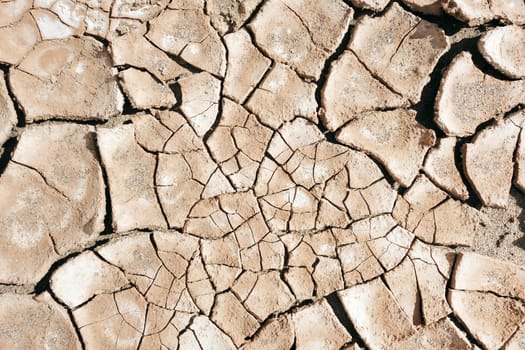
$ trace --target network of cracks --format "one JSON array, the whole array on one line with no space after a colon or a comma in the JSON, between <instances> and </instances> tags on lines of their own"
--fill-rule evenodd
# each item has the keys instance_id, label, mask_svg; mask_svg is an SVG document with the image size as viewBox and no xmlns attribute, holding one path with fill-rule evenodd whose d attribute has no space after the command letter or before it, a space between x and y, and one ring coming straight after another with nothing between
<instances>
[{"instance_id":1,"label":"network of cracks","mask_svg":"<svg viewBox=\"0 0 525 350\"><path fill-rule=\"evenodd\" d=\"M1 349L298 349L525 349L525 270L522 266L470 251L487 220L483 211L507 207L512 193L525 190L525 3L521 0L140 0L0 0L0 329Z\"/></svg>"}]
</instances>

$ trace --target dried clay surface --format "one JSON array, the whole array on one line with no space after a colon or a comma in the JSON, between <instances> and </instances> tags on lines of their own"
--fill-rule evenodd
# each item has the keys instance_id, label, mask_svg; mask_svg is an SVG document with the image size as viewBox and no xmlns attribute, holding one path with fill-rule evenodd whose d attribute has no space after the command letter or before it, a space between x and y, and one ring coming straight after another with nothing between
<instances>
[{"instance_id":1,"label":"dried clay surface","mask_svg":"<svg viewBox=\"0 0 525 350\"><path fill-rule=\"evenodd\" d=\"M515 0L0 0L0 349L17 350L180 350L319 350L430 350L525 349L525 1Z\"/></svg>"}]
</instances>

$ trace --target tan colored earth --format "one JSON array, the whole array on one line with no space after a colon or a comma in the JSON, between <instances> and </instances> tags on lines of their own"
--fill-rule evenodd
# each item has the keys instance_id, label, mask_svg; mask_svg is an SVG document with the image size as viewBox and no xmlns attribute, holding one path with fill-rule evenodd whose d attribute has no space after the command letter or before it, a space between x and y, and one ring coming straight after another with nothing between
<instances>
[{"instance_id":1,"label":"tan colored earth","mask_svg":"<svg viewBox=\"0 0 525 350\"><path fill-rule=\"evenodd\" d=\"M525 350L525 1L517 0L0 0L0 350L129 350L189 350L448 349Z\"/></svg>"}]
</instances>

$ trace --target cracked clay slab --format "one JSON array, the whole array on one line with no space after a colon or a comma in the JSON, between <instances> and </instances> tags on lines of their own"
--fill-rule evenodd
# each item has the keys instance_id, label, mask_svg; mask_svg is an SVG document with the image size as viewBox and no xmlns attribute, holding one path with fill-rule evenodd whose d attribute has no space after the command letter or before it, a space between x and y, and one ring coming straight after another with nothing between
<instances>
[{"instance_id":1,"label":"cracked clay slab","mask_svg":"<svg viewBox=\"0 0 525 350\"><path fill-rule=\"evenodd\" d=\"M509 117L490 126L477 134L471 143L468 143L463 146L463 164L467 178L485 206L506 207L514 172L514 155L524 116L520 114Z\"/></svg>"},{"instance_id":2,"label":"cracked clay slab","mask_svg":"<svg viewBox=\"0 0 525 350\"><path fill-rule=\"evenodd\" d=\"M17 67L11 69L9 81L25 114L26 122L51 119L86 120L105 120L122 112L124 100L116 81L111 63L111 58L101 43L91 38L81 39L72 38L62 41L47 41L39 43L30 54L25 57Z\"/></svg>"},{"instance_id":3,"label":"cracked clay slab","mask_svg":"<svg viewBox=\"0 0 525 350\"><path fill-rule=\"evenodd\" d=\"M525 186L524 75L523 67L525 6L522 0L59 0L0 0L0 349L169 350L316 350L464 350L489 349L516 350L525 348L525 277L521 214Z\"/></svg>"},{"instance_id":4,"label":"cracked clay slab","mask_svg":"<svg viewBox=\"0 0 525 350\"><path fill-rule=\"evenodd\" d=\"M475 66L470 53L461 51L453 60L443 75L435 103L435 121L442 130L449 136L466 136L473 135L479 125L489 120L498 114L508 111L525 100L524 80L513 81L501 80L486 74Z\"/></svg>"},{"instance_id":5,"label":"cracked clay slab","mask_svg":"<svg viewBox=\"0 0 525 350\"><path fill-rule=\"evenodd\" d=\"M479 50L485 59L493 66L507 76L514 79L525 78L525 64L524 60L525 52L525 31L518 26L506 26L492 30L483 36L483 37L478 43Z\"/></svg>"},{"instance_id":6,"label":"cracked clay slab","mask_svg":"<svg viewBox=\"0 0 525 350\"><path fill-rule=\"evenodd\" d=\"M336 137L343 143L355 147L368 153L380 161L394 178L403 186L409 186L417 174L427 151L435 143L436 137L434 131L424 127L415 120L415 112L404 109L397 109L392 111L380 112L370 112L352 121L339 130Z\"/></svg>"},{"instance_id":7,"label":"cracked clay slab","mask_svg":"<svg viewBox=\"0 0 525 350\"><path fill-rule=\"evenodd\" d=\"M377 17L363 16L357 23L348 47L371 72L385 83L393 90L413 102L419 100L423 88L430 79L430 75L440 56L444 54L449 48L448 40L441 28L435 24L422 19L405 10L395 2L385 12L383 16Z\"/></svg>"},{"instance_id":8,"label":"cracked clay slab","mask_svg":"<svg viewBox=\"0 0 525 350\"><path fill-rule=\"evenodd\" d=\"M336 48L342 38L353 15L353 10L340 0L327 0L321 7L319 2L299 0L267 0L254 19L249 25L249 29L254 33L255 41L266 54L281 63L287 64L303 76L314 79L318 79L323 67L323 63Z\"/></svg>"}]
</instances>

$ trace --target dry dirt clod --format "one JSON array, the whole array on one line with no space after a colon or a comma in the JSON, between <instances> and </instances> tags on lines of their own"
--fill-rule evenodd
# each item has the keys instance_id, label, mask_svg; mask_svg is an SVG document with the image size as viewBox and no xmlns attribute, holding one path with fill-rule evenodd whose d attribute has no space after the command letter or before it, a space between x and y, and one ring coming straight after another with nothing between
<instances>
[{"instance_id":1,"label":"dry dirt clod","mask_svg":"<svg viewBox=\"0 0 525 350\"><path fill-rule=\"evenodd\" d=\"M260 326L256 319L250 315L231 291L226 293L217 295L216 304L212 313L211 318L222 330L232 338L236 346L240 346L244 343L246 338L252 335Z\"/></svg>"},{"instance_id":2,"label":"dry dirt clod","mask_svg":"<svg viewBox=\"0 0 525 350\"><path fill-rule=\"evenodd\" d=\"M467 199L469 195L468 190L462 179L461 174L456 164L456 151L457 139L453 137L444 138L438 139L437 144L434 148L430 149L425 159L424 170L427 176L437 185L446 191L455 198L463 200Z\"/></svg>"},{"instance_id":3,"label":"dry dirt clod","mask_svg":"<svg viewBox=\"0 0 525 350\"><path fill-rule=\"evenodd\" d=\"M9 78L13 91L25 113L25 117L27 122L56 118L72 120L105 120L122 112L124 100L113 74L111 58L102 44L91 38L79 39L74 38L61 41L47 41L39 43L30 54L26 56L17 68L11 68Z\"/></svg>"},{"instance_id":4,"label":"dry dirt clod","mask_svg":"<svg viewBox=\"0 0 525 350\"><path fill-rule=\"evenodd\" d=\"M445 192L436 187L433 183L424 176L420 175L416 179L412 185L405 194L397 199L393 212L393 216L400 225L413 233L420 239L426 242L449 245L457 245L470 246L473 241L477 226L479 222L479 214L474 208L455 200L448 198Z\"/></svg>"},{"instance_id":5,"label":"dry dirt clod","mask_svg":"<svg viewBox=\"0 0 525 350\"><path fill-rule=\"evenodd\" d=\"M148 300L150 296L151 284L155 282L160 282L163 277L160 271L163 263L157 255L152 245L149 235L141 234L143 235L127 236L114 240L109 243L98 248L96 252L108 265L102 265L106 269L112 266L120 270L133 285L137 292L145 295ZM113 284L116 288L112 290L112 292L123 289L121 284L122 278L122 274L117 274L117 283ZM165 293L170 292L167 289Z\"/></svg>"},{"instance_id":6,"label":"dry dirt clod","mask_svg":"<svg viewBox=\"0 0 525 350\"><path fill-rule=\"evenodd\" d=\"M21 19L9 26L0 26L0 62L11 64L18 64L27 53L32 49L35 44L41 40L41 36L37 24L33 18L28 12ZM7 3L1 3L0 6L6 6L3 4L15 4L17 2L14 1ZM7 15L0 15L0 18L4 19L8 17ZM21 2L20 0L16 1Z\"/></svg>"},{"instance_id":7,"label":"dry dirt clod","mask_svg":"<svg viewBox=\"0 0 525 350\"><path fill-rule=\"evenodd\" d=\"M372 239L359 239L359 242L354 242L338 247L338 254L340 258L342 270L344 274L344 281L346 287L357 285L371 280L381 275L385 272L385 269L369 247L366 241ZM358 223L364 224L370 227L374 225L376 220L364 220ZM396 258L402 261L403 253L401 250L401 254L397 254ZM377 237L382 239L386 232L380 232Z\"/></svg>"},{"instance_id":8,"label":"dry dirt clod","mask_svg":"<svg viewBox=\"0 0 525 350\"><path fill-rule=\"evenodd\" d=\"M292 292L296 297L299 302L305 300L312 299L315 288L312 278L306 267L290 267L288 271L285 274L285 279L286 283L291 287Z\"/></svg>"},{"instance_id":9,"label":"dry dirt clod","mask_svg":"<svg viewBox=\"0 0 525 350\"><path fill-rule=\"evenodd\" d=\"M63 302L70 307L73 308L87 301L96 295L115 291L129 283L122 272L115 267L104 262L91 252L88 251L72 259L65 265L56 270L51 279L50 283L53 293ZM98 276L105 276L99 280Z\"/></svg>"},{"instance_id":10,"label":"dry dirt clod","mask_svg":"<svg viewBox=\"0 0 525 350\"><path fill-rule=\"evenodd\" d=\"M385 280L393 295L415 326L430 326L451 312L450 308L446 300L446 287L451 271L455 255L452 250L439 248L424 244L416 239L407 258L395 268L385 274ZM399 343L411 344L413 340ZM412 337L418 340L418 334Z\"/></svg>"},{"instance_id":11,"label":"dry dirt clod","mask_svg":"<svg viewBox=\"0 0 525 350\"><path fill-rule=\"evenodd\" d=\"M153 19L150 23L150 28L146 36L150 40L158 47L166 52L177 56L194 66L206 71L217 76L223 77L226 69L226 51L217 33L209 22L209 18L201 11L195 10L176 10L166 9L158 16Z\"/></svg>"},{"instance_id":12,"label":"dry dirt clod","mask_svg":"<svg viewBox=\"0 0 525 350\"><path fill-rule=\"evenodd\" d=\"M277 63L264 78L261 83L245 104L247 109L259 117L263 124L275 129L282 125L282 123L293 120L297 116L301 116L309 119L314 122L317 122L317 103L315 97L315 85L304 81L292 70L284 65Z\"/></svg>"},{"instance_id":13,"label":"dry dirt clod","mask_svg":"<svg viewBox=\"0 0 525 350\"><path fill-rule=\"evenodd\" d=\"M133 125L123 125L113 128L99 128L97 132L97 141L104 166L108 175L113 217L113 228L117 231L126 231L139 228L157 227L161 228L166 226L154 188L154 178L156 163L155 157L142 149L136 142Z\"/></svg>"},{"instance_id":14,"label":"dry dirt clod","mask_svg":"<svg viewBox=\"0 0 525 350\"><path fill-rule=\"evenodd\" d=\"M233 194L225 194L211 198L203 199L193 206L191 211L185 224L185 232L207 239L217 239L222 238L229 233L239 229L252 219L254 220L254 233L264 230L263 237L267 232L264 225L256 227L261 224L257 217L259 212L255 196L250 192L238 192Z\"/></svg>"},{"instance_id":15,"label":"dry dirt clod","mask_svg":"<svg viewBox=\"0 0 525 350\"><path fill-rule=\"evenodd\" d=\"M422 319L426 325L431 325L450 314L452 311L446 299L447 284L450 276L454 261L455 253L451 250L432 246L416 241L412 247L409 256L414 266L419 294L420 299Z\"/></svg>"},{"instance_id":16,"label":"dry dirt clod","mask_svg":"<svg viewBox=\"0 0 525 350\"><path fill-rule=\"evenodd\" d=\"M74 35L77 31L73 28L63 23L57 15L51 11L46 9L34 9L30 12L33 17L38 27L41 36L43 40L64 39L68 38Z\"/></svg>"},{"instance_id":17,"label":"dry dirt clod","mask_svg":"<svg viewBox=\"0 0 525 350\"><path fill-rule=\"evenodd\" d=\"M346 50L337 60L332 63L328 74L326 83L323 87L321 97L324 110L320 117L327 128L332 131L336 130L350 120L354 119L361 113L378 109L402 107L408 106L408 101L404 98L391 90L380 81L374 77L358 59L352 51Z\"/></svg>"},{"instance_id":18,"label":"dry dirt clod","mask_svg":"<svg viewBox=\"0 0 525 350\"><path fill-rule=\"evenodd\" d=\"M447 198L447 194L438 188L426 177L420 174L415 180L412 185L404 194L402 198L397 200L393 213L393 217L405 228L420 235L418 228L424 222L423 217L426 216L428 211L436 207ZM420 238L426 240L425 238L432 240L434 234L430 234L429 237L424 237L428 235L423 234Z\"/></svg>"},{"instance_id":19,"label":"dry dirt clod","mask_svg":"<svg viewBox=\"0 0 525 350\"><path fill-rule=\"evenodd\" d=\"M463 291L451 289L448 296L449 302L456 315L466 327L475 339L488 349L498 349L507 342L522 323L525 316L525 309L522 304L512 299L503 298L489 293L483 293L472 291Z\"/></svg>"},{"instance_id":20,"label":"dry dirt clod","mask_svg":"<svg viewBox=\"0 0 525 350\"><path fill-rule=\"evenodd\" d=\"M135 131L135 137L138 144L149 152L163 152L166 145L173 136L173 132L159 120L161 119L160 115L173 114L167 111L165 112L159 112L157 115L159 119L147 113L135 115L132 119L132 121Z\"/></svg>"},{"instance_id":21,"label":"dry dirt clod","mask_svg":"<svg viewBox=\"0 0 525 350\"><path fill-rule=\"evenodd\" d=\"M355 147L368 153L383 163L391 175L403 186L408 187L416 176L423 162L426 153L434 144L436 139L434 131L424 127L415 120L415 111L403 109L397 109L392 111L380 112L369 112L352 121L339 130L336 136L339 141L350 146Z\"/></svg>"},{"instance_id":22,"label":"dry dirt clod","mask_svg":"<svg viewBox=\"0 0 525 350\"><path fill-rule=\"evenodd\" d=\"M415 307L420 301L418 300L419 296L417 280L414 264L411 259L407 257L400 264L390 271L384 274L384 279L386 284L403 310L411 321L412 324L416 326L421 325L423 321L421 310Z\"/></svg>"},{"instance_id":23,"label":"dry dirt clod","mask_svg":"<svg viewBox=\"0 0 525 350\"><path fill-rule=\"evenodd\" d=\"M13 1L4 2L0 3L0 27L5 27L11 24L16 22L24 16L31 7L33 1L29 0L15 0Z\"/></svg>"},{"instance_id":24,"label":"dry dirt clod","mask_svg":"<svg viewBox=\"0 0 525 350\"><path fill-rule=\"evenodd\" d=\"M0 295L0 347L8 349L19 350L34 348L47 348L59 350L78 350L83 349L72 325L66 310L56 303L48 293L44 292L38 296L26 295L4 294Z\"/></svg>"},{"instance_id":25,"label":"dry dirt clod","mask_svg":"<svg viewBox=\"0 0 525 350\"><path fill-rule=\"evenodd\" d=\"M463 165L466 176L484 205L504 208L507 204L513 176L514 172L514 155L520 131L518 118L522 122L524 117L520 112L494 124L476 134L472 142L463 146Z\"/></svg>"},{"instance_id":26,"label":"dry dirt clod","mask_svg":"<svg viewBox=\"0 0 525 350\"><path fill-rule=\"evenodd\" d=\"M155 80L148 72L144 72L134 68L130 68L120 72L121 84L124 91L128 97L132 106L137 109L163 108L167 108L171 107L177 103L176 97L168 86Z\"/></svg>"},{"instance_id":27,"label":"dry dirt clod","mask_svg":"<svg viewBox=\"0 0 525 350\"><path fill-rule=\"evenodd\" d=\"M473 64L471 53L463 52L457 55L444 73L435 102L435 121L442 130L449 136L466 136L473 135L479 125L489 120L497 115L508 111L517 105L525 101L525 81L506 81L495 78L484 73Z\"/></svg>"},{"instance_id":28,"label":"dry dirt clod","mask_svg":"<svg viewBox=\"0 0 525 350\"><path fill-rule=\"evenodd\" d=\"M114 65L129 65L134 67L143 68L160 80L169 81L188 73L187 70L182 67L174 61L164 52L157 48L140 34L136 33L130 33L115 38L111 42L111 52Z\"/></svg>"},{"instance_id":29,"label":"dry dirt clod","mask_svg":"<svg viewBox=\"0 0 525 350\"><path fill-rule=\"evenodd\" d=\"M216 78L210 74L203 72L197 74L193 74L183 78L178 81L182 97L180 109L188 120L199 137L204 136L214 123L218 115L219 109L218 105L220 100L221 82Z\"/></svg>"},{"instance_id":30,"label":"dry dirt clod","mask_svg":"<svg viewBox=\"0 0 525 350\"><path fill-rule=\"evenodd\" d=\"M473 242L476 231L480 221L479 214L477 210L465 204L449 199L437 208L434 211L436 226L434 241L436 244L449 245L470 246Z\"/></svg>"},{"instance_id":31,"label":"dry dirt clod","mask_svg":"<svg viewBox=\"0 0 525 350\"><path fill-rule=\"evenodd\" d=\"M241 348L244 350L262 350L267 349L270 347L277 350L288 350L293 346L295 338L294 329L289 316L283 316L269 320L248 344Z\"/></svg>"},{"instance_id":32,"label":"dry dirt clod","mask_svg":"<svg viewBox=\"0 0 525 350\"><path fill-rule=\"evenodd\" d=\"M103 224L105 208L104 186L100 167L95 157L94 129L92 127L68 124L38 125L25 130L20 140L12 159L1 179L0 184L4 197L0 210L0 225L2 229L2 266L2 283L36 283L55 260L73 250L82 248L93 242L104 228ZM40 153L34 152L40 148Z\"/></svg>"},{"instance_id":33,"label":"dry dirt clod","mask_svg":"<svg viewBox=\"0 0 525 350\"><path fill-rule=\"evenodd\" d=\"M65 124L47 124L27 128L20 140L12 159L17 163L35 170L51 188L68 200L79 216L82 232L88 236L97 234L103 230L103 223L105 208L104 185L101 169L96 152L94 127L63 123ZM67 246L72 247L85 241L86 237L69 237L62 233L57 232L53 235L56 239L61 237L68 242ZM64 225L70 218L66 216L59 224ZM35 148L46 151L39 153L34 152ZM69 164L65 168L63 164Z\"/></svg>"},{"instance_id":34,"label":"dry dirt clod","mask_svg":"<svg viewBox=\"0 0 525 350\"><path fill-rule=\"evenodd\" d=\"M442 4L444 11L471 26L474 26L486 23L496 19L506 23L512 23L520 25L525 23L525 4L520 0L444 0Z\"/></svg>"},{"instance_id":35,"label":"dry dirt clod","mask_svg":"<svg viewBox=\"0 0 525 350\"><path fill-rule=\"evenodd\" d=\"M256 86L270 66L271 60L266 57L252 44L251 39L247 31L243 29L241 30L224 36L224 40L228 51L228 64L224 81L224 95L239 103L243 103L250 93Z\"/></svg>"},{"instance_id":36,"label":"dry dirt clod","mask_svg":"<svg viewBox=\"0 0 525 350\"><path fill-rule=\"evenodd\" d=\"M490 2L485 0L480 1L472 0L444 0L442 4L444 11L453 16L467 23L472 26L478 25L489 21L493 18L493 14L490 8Z\"/></svg>"},{"instance_id":37,"label":"dry dirt clod","mask_svg":"<svg viewBox=\"0 0 525 350\"><path fill-rule=\"evenodd\" d=\"M523 325L522 325L503 347L504 350L518 350L522 347L525 341L525 333Z\"/></svg>"},{"instance_id":38,"label":"dry dirt clod","mask_svg":"<svg viewBox=\"0 0 525 350\"><path fill-rule=\"evenodd\" d=\"M470 350L478 349L471 345L471 344L463 332L451 321L447 318L443 318L443 319L423 329L414 335L395 344L391 349L406 350L431 350L440 348L445 349Z\"/></svg>"},{"instance_id":39,"label":"dry dirt clod","mask_svg":"<svg viewBox=\"0 0 525 350\"><path fill-rule=\"evenodd\" d=\"M85 17L87 6L84 4L75 2L71 0L55 0L50 9L58 16L63 23L77 30L82 31L85 25L83 21Z\"/></svg>"},{"instance_id":40,"label":"dry dirt clod","mask_svg":"<svg viewBox=\"0 0 525 350\"><path fill-rule=\"evenodd\" d=\"M518 79L525 78L525 31L518 26L506 26L491 30L481 38L478 44L478 48L483 56L492 66L511 78Z\"/></svg>"},{"instance_id":41,"label":"dry dirt clod","mask_svg":"<svg viewBox=\"0 0 525 350\"><path fill-rule=\"evenodd\" d=\"M345 227L351 222L344 208L346 193L349 183L357 185L356 191L382 178L375 166L364 154L352 152L343 146L330 143L313 123L301 118L296 119L283 125L270 141L267 151L270 157L264 158L255 187L255 194L260 197L259 202L268 224L273 231L323 229L327 227ZM384 206L388 206L389 193L387 187L379 187L365 191L371 206L376 203L376 197L385 196L386 204L371 208L372 212L380 211ZM360 181L366 182L360 188Z\"/></svg>"},{"instance_id":42,"label":"dry dirt clod","mask_svg":"<svg viewBox=\"0 0 525 350\"><path fill-rule=\"evenodd\" d=\"M423 88L430 79L430 75L439 59L449 48L448 40L443 30L436 25L420 18L404 10L396 3L392 3L382 16L378 17L363 16L357 23L348 47L371 72L385 83L394 91L402 95L414 103L419 100Z\"/></svg>"},{"instance_id":43,"label":"dry dirt clod","mask_svg":"<svg viewBox=\"0 0 525 350\"><path fill-rule=\"evenodd\" d=\"M235 350L236 348L231 339L225 334L213 323L205 316L199 316L194 319L190 327L193 332L197 338L198 342L202 349L210 349L216 347L220 349L230 350Z\"/></svg>"},{"instance_id":44,"label":"dry dirt clod","mask_svg":"<svg viewBox=\"0 0 525 350\"><path fill-rule=\"evenodd\" d=\"M355 189L349 190L348 194L344 202L344 204L351 218L357 220L386 213L392 212L397 195L396 192L385 179L383 179L363 189Z\"/></svg>"},{"instance_id":45,"label":"dry dirt clod","mask_svg":"<svg viewBox=\"0 0 525 350\"><path fill-rule=\"evenodd\" d=\"M275 271L271 271L258 275L258 278L251 292L248 297L244 302L244 306L261 321L266 319L270 314L284 311L290 308L295 301L291 292L285 283L279 278L279 273ZM274 293L267 293L268 289L274 291Z\"/></svg>"},{"instance_id":46,"label":"dry dirt clod","mask_svg":"<svg viewBox=\"0 0 525 350\"><path fill-rule=\"evenodd\" d=\"M168 5L168 8L176 10L201 10L204 8L205 2L204 0L171 0Z\"/></svg>"},{"instance_id":47,"label":"dry dirt clod","mask_svg":"<svg viewBox=\"0 0 525 350\"><path fill-rule=\"evenodd\" d=\"M50 237L51 231L59 230L59 224L43 226L38 223L38 216L44 218L46 214L59 223L59 216L67 215L71 209L63 198L46 185L44 181L36 174L26 167L11 163L5 171L0 182L0 188L4 194L4 199L0 209L2 209L2 216L0 220L2 229L2 254L1 259L3 268L1 272L0 280L4 283L36 283L46 272L54 261L58 259L58 255L54 250L53 242Z\"/></svg>"},{"instance_id":48,"label":"dry dirt clod","mask_svg":"<svg viewBox=\"0 0 525 350\"><path fill-rule=\"evenodd\" d=\"M347 6L342 0L329 0L321 3L311 0L268 0L263 6L253 21L249 24L249 28L254 34L257 45L272 58L291 67L303 76L313 79L319 79L323 67L323 63L336 49L342 39L353 16L353 9Z\"/></svg>"},{"instance_id":49,"label":"dry dirt clod","mask_svg":"<svg viewBox=\"0 0 525 350\"><path fill-rule=\"evenodd\" d=\"M126 349L130 347L137 347L140 340L146 314L147 305L137 291L133 287L113 294L101 294L97 296L88 303L83 305L73 311L73 316L78 327L81 335L87 348L104 348L111 347L115 349Z\"/></svg>"},{"instance_id":50,"label":"dry dirt clod","mask_svg":"<svg viewBox=\"0 0 525 350\"><path fill-rule=\"evenodd\" d=\"M389 348L398 341L410 336L416 332L411 322L395 300L392 294L380 279L376 279L368 283L353 287L337 293L346 313L363 339L367 346L374 348Z\"/></svg>"},{"instance_id":51,"label":"dry dirt clod","mask_svg":"<svg viewBox=\"0 0 525 350\"><path fill-rule=\"evenodd\" d=\"M292 319L295 331L296 341L296 348L303 350L315 348L332 349L340 349L341 346L352 341L352 337L344 327L340 323L326 300L324 298L321 302L304 308L293 314ZM311 321L316 319L316 323Z\"/></svg>"},{"instance_id":52,"label":"dry dirt clod","mask_svg":"<svg viewBox=\"0 0 525 350\"><path fill-rule=\"evenodd\" d=\"M483 292L491 292L501 296L520 299L525 302L525 290L523 286L525 271L522 266L517 265L474 253L466 252L459 254L451 283L451 287L458 290L476 291Z\"/></svg>"},{"instance_id":53,"label":"dry dirt clod","mask_svg":"<svg viewBox=\"0 0 525 350\"><path fill-rule=\"evenodd\" d=\"M199 311L192 298L200 305L200 298L210 287L206 283L205 274L189 261L198 252L198 241L190 237L156 232L153 236L154 242L164 247L156 251L152 244L152 237L148 234L141 234L117 239L97 249L97 256L83 254L57 270L53 276L52 289L69 305L74 305L79 302L86 301L76 307L77 318L95 318L111 315L114 306L111 305L113 297L119 304L125 295L123 305L127 308L117 305L122 315L136 331L145 335L156 335L171 343L176 342L179 331L187 326L189 319ZM114 322L118 321L120 315L114 314L116 320L112 317L100 319L100 324L88 328L87 332L97 332L98 327L112 328ZM76 281L85 288L82 292L74 289L66 283ZM102 316L90 312L105 304L109 309L101 310ZM99 340L111 342L111 334L106 334ZM102 282L99 277L105 273L109 274L110 279ZM140 316L146 306L148 315L142 321ZM81 272L78 277L73 274L78 268ZM127 299L131 297L131 305L125 305ZM132 333L130 336L134 342L136 333ZM81 263L88 263L81 268ZM93 271L87 271L90 266ZM188 275L188 284L185 283Z\"/></svg>"}]
</instances>

